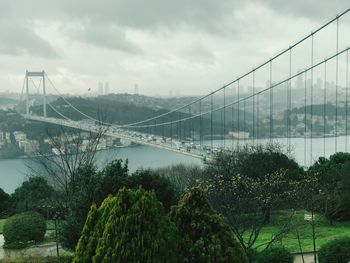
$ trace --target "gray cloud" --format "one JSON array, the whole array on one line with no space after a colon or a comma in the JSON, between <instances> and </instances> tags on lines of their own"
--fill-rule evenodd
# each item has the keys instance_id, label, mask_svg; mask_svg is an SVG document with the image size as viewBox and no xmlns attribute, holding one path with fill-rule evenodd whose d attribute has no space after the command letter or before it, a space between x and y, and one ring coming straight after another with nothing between
<instances>
[{"instance_id":1,"label":"gray cloud","mask_svg":"<svg viewBox=\"0 0 350 263\"><path fill-rule=\"evenodd\" d=\"M125 32L116 26L112 25L101 25L90 23L86 23L75 28L67 30L68 34L75 39L83 42L97 46L102 47L109 49L122 51L133 54L137 54L141 52L140 48L131 42L127 40Z\"/></svg>"},{"instance_id":2,"label":"gray cloud","mask_svg":"<svg viewBox=\"0 0 350 263\"><path fill-rule=\"evenodd\" d=\"M34 32L33 28L18 24L14 21L5 22L0 20L0 34L2 39L0 43L0 53L10 55L21 55L25 54L48 58L55 58L59 57L58 54L50 44L49 42L42 38Z\"/></svg>"},{"instance_id":3,"label":"gray cloud","mask_svg":"<svg viewBox=\"0 0 350 263\"><path fill-rule=\"evenodd\" d=\"M197 45L192 45L192 46L182 51L182 54L187 60L199 63L210 64L216 63L215 62L215 56L213 52L209 49L200 44L195 44Z\"/></svg>"},{"instance_id":4,"label":"gray cloud","mask_svg":"<svg viewBox=\"0 0 350 263\"><path fill-rule=\"evenodd\" d=\"M263 2L269 5L269 7L279 12L283 12L285 14L291 14L298 17L305 17L311 19L321 20L325 20L329 19L337 14L339 14L350 7L348 0L338 0L326 1L314 0L292 1L270 0L264 0Z\"/></svg>"},{"instance_id":5,"label":"gray cloud","mask_svg":"<svg viewBox=\"0 0 350 263\"><path fill-rule=\"evenodd\" d=\"M0 0L0 34L2 39L0 43L1 69L4 76L18 74L14 69L26 65L57 73L56 81L61 81L62 89L68 90L62 76L68 76L72 83L76 83L77 89L86 90L87 86L94 88L101 79L110 81L112 87L114 81L117 91L126 90L137 82L147 94L169 87L183 89L193 84L198 88L191 93L209 91L218 84L242 73L285 47L349 6L348 0L321 1L317 0L297 0L293 1L271 0L146 0L33 0L29 1L17 0ZM9 88L15 89L18 84L14 79L8 77ZM63 57L58 61L50 58L56 58L58 52ZM204 80L198 86L197 80ZM17 70L23 72L26 68Z\"/></svg>"}]
</instances>

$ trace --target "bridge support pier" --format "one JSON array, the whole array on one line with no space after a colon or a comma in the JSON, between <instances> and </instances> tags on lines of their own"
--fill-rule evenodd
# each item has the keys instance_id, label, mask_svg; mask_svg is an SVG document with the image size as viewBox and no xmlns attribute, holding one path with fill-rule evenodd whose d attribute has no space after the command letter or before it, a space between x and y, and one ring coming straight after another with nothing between
<instances>
[{"instance_id":1,"label":"bridge support pier","mask_svg":"<svg viewBox=\"0 0 350 263\"><path fill-rule=\"evenodd\" d=\"M26 71L26 75L25 79L26 83L26 114L29 115L30 113L29 109L30 105L29 100L29 78L33 77L37 77L41 78L42 83L43 87L43 116L46 117L47 117L47 111L46 92L45 73L45 71L44 70L40 72L31 72L27 70ZM40 85L39 86L40 88Z\"/></svg>"}]
</instances>

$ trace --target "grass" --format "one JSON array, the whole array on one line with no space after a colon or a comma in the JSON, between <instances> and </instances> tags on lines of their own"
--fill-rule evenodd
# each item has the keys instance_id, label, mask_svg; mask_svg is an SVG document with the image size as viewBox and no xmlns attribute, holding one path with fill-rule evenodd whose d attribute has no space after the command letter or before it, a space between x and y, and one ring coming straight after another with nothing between
<instances>
[{"instance_id":1,"label":"grass","mask_svg":"<svg viewBox=\"0 0 350 263\"><path fill-rule=\"evenodd\" d=\"M304 252L308 252L313 251L312 230L311 224L307 221L304 220L304 211L299 211L293 216L291 229L278 242L294 253L300 252L299 246L296 233L298 232L301 238L301 245ZM315 229L316 235L316 248L317 250L324 244L332 240L343 237L350 237L350 222L338 222L331 224L326 218L318 214L316 216L316 225ZM288 220L288 217L285 212L281 212L278 214L272 216L271 223L263 228L255 245L255 247L263 248L266 243L270 240L272 236L280 231L282 224Z\"/></svg>"},{"instance_id":2,"label":"grass","mask_svg":"<svg viewBox=\"0 0 350 263\"><path fill-rule=\"evenodd\" d=\"M6 219L0 219L0 234L2 234L3 230L4 222L5 224Z\"/></svg>"}]
</instances>

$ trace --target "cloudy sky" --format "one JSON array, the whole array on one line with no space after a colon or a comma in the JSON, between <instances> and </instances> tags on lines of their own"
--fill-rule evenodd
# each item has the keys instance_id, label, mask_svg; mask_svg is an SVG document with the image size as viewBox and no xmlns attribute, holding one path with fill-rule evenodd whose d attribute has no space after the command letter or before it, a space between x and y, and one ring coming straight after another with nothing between
<instances>
[{"instance_id":1,"label":"cloudy sky","mask_svg":"<svg viewBox=\"0 0 350 263\"><path fill-rule=\"evenodd\" d=\"M98 82L109 82L111 92L134 92L134 85L138 84L140 93L148 95L168 95L170 91L178 90L183 94L203 94L215 89L257 65L288 46L338 14L350 7L349 0L250 0L146 0L20 0L0 0L0 91L21 92L25 70L45 70L60 92L87 93L89 89L97 91ZM349 27L349 18L341 22L342 28ZM343 39L345 45L350 43L349 39Z\"/></svg>"}]
</instances>

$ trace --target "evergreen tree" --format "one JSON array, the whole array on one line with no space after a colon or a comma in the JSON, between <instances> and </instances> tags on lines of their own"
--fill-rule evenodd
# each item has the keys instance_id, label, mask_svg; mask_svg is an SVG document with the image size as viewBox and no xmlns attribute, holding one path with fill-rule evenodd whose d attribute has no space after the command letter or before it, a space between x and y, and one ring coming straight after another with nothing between
<instances>
[{"instance_id":1,"label":"evergreen tree","mask_svg":"<svg viewBox=\"0 0 350 263\"><path fill-rule=\"evenodd\" d=\"M170 216L177 226L182 237L182 242L180 248L180 258L179 262L193 262L204 263L214 262L218 263L227 262L244 263L248 262L247 257L241 246L236 240L228 225L224 223L223 219L211 206L201 190L197 188L193 188L192 190L184 194L178 205L173 207Z\"/></svg>"},{"instance_id":2,"label":"evergreen tree","mask_svg":"<svg viewBox=\"0 0 350 263\"><path fill-rule=\"evenodd\" d=\"M122 188L115 197L110 196L106 198L99 208L93 205L89 213L80 239L78 243L74 260L75 263L104 262L150 262L154 263L167 262L177 262L177 231L175 226L164 213L164 209L153 192L148 192L140 188L136 190L129 190Z\"/></svg>"}]
</instances>

